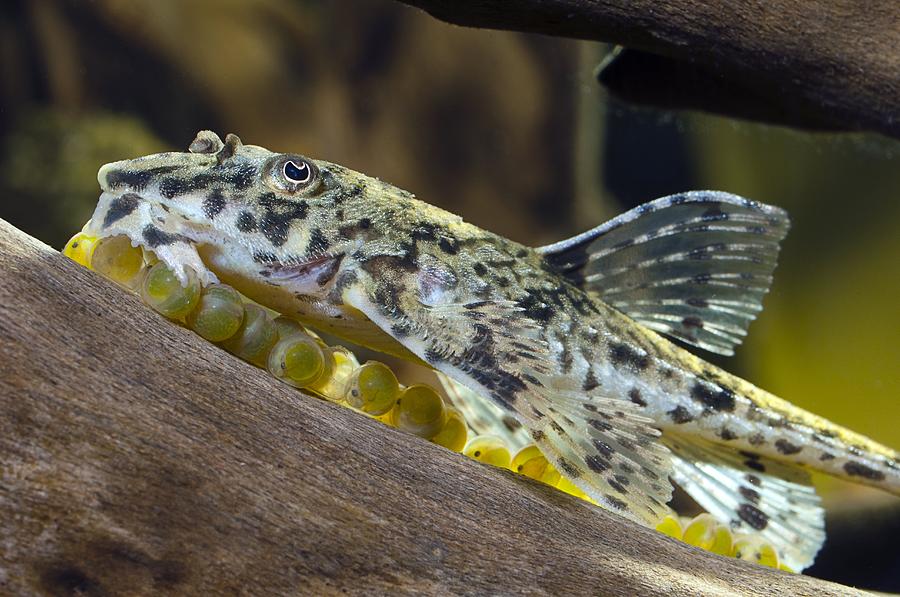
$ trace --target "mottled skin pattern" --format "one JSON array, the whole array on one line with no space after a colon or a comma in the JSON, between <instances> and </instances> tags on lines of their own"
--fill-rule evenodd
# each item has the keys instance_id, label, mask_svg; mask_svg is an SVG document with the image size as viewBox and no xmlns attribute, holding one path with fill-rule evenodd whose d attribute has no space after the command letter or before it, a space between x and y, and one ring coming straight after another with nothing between
<instances>
[{"instance_id":1,"label":"mottled skin pattern","mask_svg":"<svg viewBox=\"0 0 900 597\"><path fill-rule=\"evenodd\" d=\"M206 283L218 278L265 305L358 343L427 363L512 413L563 473L602 504L643 522L658 521L670 496L668 440L701 438L740 455L749 471L765 471L767 459L799 465L900 494L900 473L896 452L798 408L706 362L651 331L559 275L541 253L471 225L388 184L331 163L242 144L231 134L223 141L204 131L191 146L191 153L167 153L106 165L98 175L104 192L88 231L101 235L128 234L185 275L192 270ZM756 508L750 495L734 515L755 529L765 529L769 516Z\"/></svg>"}]
</instances>

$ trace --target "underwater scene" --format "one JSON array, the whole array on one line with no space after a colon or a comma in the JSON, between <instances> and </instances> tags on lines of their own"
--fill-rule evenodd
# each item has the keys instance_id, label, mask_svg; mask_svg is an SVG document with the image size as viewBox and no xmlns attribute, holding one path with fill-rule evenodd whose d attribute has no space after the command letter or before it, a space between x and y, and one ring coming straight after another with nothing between
<instances>
[{"instance_id":1,"label":"underwater scene","mask_svg":"<svg viewBox=\"0 0 900 597\"><path fill-rule=\"evenodd\" d=\"M390 0L9 0L0 9L0 218L61 251L94 213L101 192L96 175L103 164L161 152L186 151L201 129L216 132L215 151L231 146L226 135L233 132L246 144L328 161L402 188L424 201L521 245L540 248L577 235L651 200L693 190L720 190L783 209L790 215L790 229L781 244L770 292L732 357L692 347L696 355L798 406L894 449L900 448L900 227L900 140L876 133L817 130L695 111L636 105L612 94L598 79L598 67L613 65L618 49L602 42L450 25L412 7ZM900 499L886 492L814 473L812 479L825 507L827 541L804 574L865 589L900 592ZM365 361L385 362L393 392L453 390L430 369L341 340L326 329L319 343L303 340L304 349L344 345L353 352L336 357L357 391L365 375L376 375ZM358 394L340 393L338 401L489 464L528 463L538 452L516 452L529 442L513 445L495 462L494 443L460 444L448 426L424 434L399 411L364 406ZM685 492L674 495L684 525L703 511ZM561 476L544 460L534 478L558 484ZM331 399L326 381L296 384ZM288 161L282 171L299 179L303 164ZM187 311L171 314L153 308L194 329ZM568 493L587 497L570 483ZM159 283L176 287L171 276Z\"/></svg>"}]
</instances>

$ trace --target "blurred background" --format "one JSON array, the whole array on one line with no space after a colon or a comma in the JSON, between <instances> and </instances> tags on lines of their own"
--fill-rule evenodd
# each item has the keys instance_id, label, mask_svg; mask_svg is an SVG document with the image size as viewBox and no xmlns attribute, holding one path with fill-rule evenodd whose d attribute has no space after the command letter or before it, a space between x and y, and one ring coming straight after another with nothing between
<instances>
[{"instance_id":1,"label":"blurred background","mask_svg":"<svg viewBox=\"0 0 900 597\"><path fill-rule=\"evenodd\" d=\"M900 142L876 136L808 133L694 113L667 113L617 104L595 83L594 70L611 48L600 44L521 34L457 28L390 0L4 0L0 12L0 216L58 249L89 218L98 196L96 172L102 163L164 150L184 150L199 129L238 133L245 142L326 159L389 181L476 224L530 245L544 244L578 233L646 200L689 189L720 189L786 208L794 220L765 309L733 359L710 359L784 398L896 448L900 448L900 233ZM827 479L818 480L829 508L829 540L809 574L870 588L900 591L900 509L896 498Z\"/></svg>"}]
</instances>

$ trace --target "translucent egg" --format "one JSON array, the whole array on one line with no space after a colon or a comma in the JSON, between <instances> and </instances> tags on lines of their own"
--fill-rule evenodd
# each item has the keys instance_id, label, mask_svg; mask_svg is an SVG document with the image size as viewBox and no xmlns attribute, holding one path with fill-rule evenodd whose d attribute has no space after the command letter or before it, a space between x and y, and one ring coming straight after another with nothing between
<instances>
[{"instance_id":1,"label":"translucent egg","mask_svg":"<svg viewBox=\"0 0 900 597\"><path fill-rule=\"evenodd\" d=\"M683 541L689 544L708 550L712 547L716 537L715 532L719 524L712 515L705 513L697 516L690 521L683 530Z\"/></svg>"},{"instance_id":2,"label":"translucent egg","mask_svg":"<svg viewBox=\"0 0 900 597\"><path fill-rule=\"evenodd\" d=\"M446 420L446 410L441 396L432 387L422 384L416 384L406 388L400 392L395 408L391 411L393 426L426 439L431 439L441 430Z\"/></svg>"},{"instance_id":3,"label":"translucent egg","mask_svg":"<svg viewBox=\"0 0 900 597\"><path fill-rule=\"evenodd\" d=\"M345 388L349 378L359 366L354 354L342 346L327 346L324 350L326 357L326 371L319 380L308 386L309 389L334 402L345 402Z\"/></svg>"},{"instance_id":4,"label":"translucent egg","mask_svg":"<svg viewBox=\"0 0 900 597\"><path fill-rule=\"evenodd\" d=\"M243 302L239 293L229 286L216 284L209 286L203 290L197 307L186 316L186 322L189 328L210 342L220 342L234 336L242 326L244 315Z\"/></svg>"},{"instance_id":5,"label":"translucent egg","mask_svg":"<svg viewBox=\"0 0 900 597\"><path fill-rule=\"evenodd\" d=\"M267 368L273 375L291 385L301 388L317 381L325 370L326 360L322 349L315 340L304 334L298 333L281 339L276 343L269 356Z\"/></svg>"},{"instance_id":6,"label":"translucent egg","mask_svg":"<svg viewBox=\"0 0 900 597\"><path fill-rule=\"evenodd\" d=\"M182 286L175 275L163 262L159 262L150 269L145 277L141 286L141 296L146 304L167 318L175 320L183 320L185 316L195 308L200 298L201 286L199 281L195 274L188 269L188 278L186 286Z\"/></svg>"},{"instance_id":7,"label":"translucent egg","mask_svg":"<svg viewBox=\"0 0 900 597\"><path fill-rule=\"evenodd\" d=\"M84 267L91 268L92 256L98 238L79 231L66 244L63 250L63 254Z\"/></svg>"},{"instance_id":8,"label":"translucent egg","mask_svg":"<svg viewBox=\"0 0 900 597\"><path fill-rule=\"evenodd\" d=\"M390 368L385 364L375 361L369 361L352 372L347 382L345 394L345 400L352 406L368 414L375 416L384 415L390 411L399 397L400 387L398 380Z\"/></svg>"},{"instance_id":9,"label":"translucent egg","mask_svg":"<svg viewBox=\"0 0 900 597\"><path fill-rule=\"evenodd\" d=\"M244 303L243 308L243 323L236 333L222 344L223 348L242 359L260 367L265 367L271 350L278 339L278 333L275 325L266 310L259 306L251 303Z\"/></svg>"},{"instance_id":10,"label":"translucent egg","mask_svg":"<svg viewBox=\"0 0 900 597\"><path fill-rule=\"evenodd\" d=\"M659 532L674 538L681 540L683 536L683 530L680 521L675 517L671 515L667 515L662 522L657 525L656 530Z\"/></svg>"},{"instance_id":11,"label":"translucent egg","mask_svg":"<svg viewBox=\"0 0 900 597\"><path fill-rule=\"evenodd\" d=\"M780 567L777 553L773 546L756 536L742 536L734 541L732 555L739 559L755 562L763 565L777 568Z\"/></svg>"},{"instance_id":12,"label":"translucent egg","mask_svg":"<svg viewBox=\"0 0 900 597\"><path fill-rule=\"evenodd\" d=\"M285 316L282 315L275 318L273 322L279 335L279 338L285 338L296 333L307 335L305 328L296 321Z\"/></svg>"},{"instance_id":13,"label":"translucent egg","mask_svg":"<svg viewBox=\"0 0 900 597\"><path fill-rule=\"evenodd\" d=\"M91 259L91 268L127 289L136 289L140 284L146 269L142 248L132 246L131 241L127 236L121 235L97 240Z\"/></svg>"},{"instance_id":14,"label":"translucent egg","mask_svg":"<svg viewBox=\"0 0 900 597\"><path fill-rule=\"evenodd\" d=\"M468 429L465 421L460 413L454 409L448 409L446 421L443 427L431 440L434 443L445 447L456 452L462 452L467 442Z\"/></svg>"},{"instance_id":15,"label":"translucent egg","mask_svg":"<svg viewBox=\"0 0 900 597\"><path fill-rule=\"evenodd\" d=\"M560 479L560 474L546 458L537 446L533 445L529 445L521 449L513 458L510 465L511 470L530 478L538 480L553 486L557 485Z\"/></svg>"},{"instance_id":16,"label":"translucent egg","mask_svg":"<svg viewBox=\"0 0 900 597\"><path fill-rule=\"evenodd\" d=\"M321 350L323 355L322 370L317 378L301 387L305 389L313 392L322 397L332 401L338 402L342 401L342 396L340 391L334 391L336 388L333 382L333 378L336 362L335 355L343 347L330 347L321 342L316 342ZM317 340L312 338L314 342Z\"/></svg>"},{"instance_id":17,"label":"translucent egg","mask_svg":"<svg viewBox=\"0 0 900 597\"><path fill-rule=\"evenodd\" d=\"M509 468L511 460L509 451L502 439L496 436L488 435L481 435L471 439L465 447L464 454L469 457L484 463L503 468Z\"/></svg>"}]
</instances>

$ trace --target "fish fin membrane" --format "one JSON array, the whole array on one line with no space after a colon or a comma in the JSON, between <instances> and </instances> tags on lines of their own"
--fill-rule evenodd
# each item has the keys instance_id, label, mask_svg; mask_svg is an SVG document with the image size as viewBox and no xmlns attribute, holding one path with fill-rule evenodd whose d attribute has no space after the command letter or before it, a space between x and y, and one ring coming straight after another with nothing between
<instances>
[{"instance_id":1,"label":"fish fin membrane","mask_svg":"<svg viewBox=\"0 0 900 597\"><path fill-rule=\"evenodd\" d=\"M673 480L680 486L702 507L721 523L730 526L732 531L759 536L777 549L780 560L793 570L799 572L811 565L825 540L824 513L820 498L811 484L809 473L802 469L782 464L763 457L751 456L698 439L666 434L662 440L673 452Z\"/></svg>"},{"instance_id":2,"label":"fish fin membrane","mask_svg":"<svg viewBox=\"0 0 900 597\"><path fill-rule=\"evenodd\" d=\"M473 430L476 435L491 435L501 438L512 454L532 443L527 431L518 420L506 411L486 398L473 391L463 384L456 381L440 371L435 372L452 406L461 412L468 426Z\"/></svg>"},{"instance_id":3,"label":"fish fin membrane","mask_svg":"<svg viewBox=\"0 0 900 597\"><path fill-rule=\"evenodd\" d=\"M660 442L660 433L634 403L566 388L567 379L556 375L546 342L540 338L541 324L526 316L520 306L510 301L477 301L464 304L420 305L405 311L379 308L373 297L357 287L345 293L345 300L435 369L470 389L473 395L490 399L496 407L518 420L527 430L531 439L559 472L599 504L647 526L655 527L670 511L666 505L671 496L672 487L668 477L671 467L670 451ZM410 295L399 300L418 300Z\"/></svg>"},{"instance_id":4,"label":"fish fin membrane","mask_svg":"<svg viewBox=\"0 0 900 597\"><path fill-rule=\"evenodd\" d=\"M713 353L731 355L746 335L749 324L762 309L762 299L770 287L781 241L789 229L789 218L783 210L726 193L714 191L693 191L661 198L637 207L595 228L570 239L538 248L547 264L574 284L599 295L601 299L651 329Z\"/></svg>"},{"instance_id":5,"label":"fish fin membrane","mask_svg":"<svg viewBox=\"0 0 900 597\"><path fill-rule=\"evenodd\" d=\"M660 433L634 404L592 393L551 389L553 384L548 382L536 407L544 416L528 423L533 440L556 469L600 505L647 526L654 527L672 512L666 504L671 499L672 487L669 477L671 470L671 452L660 442Z\"/></svg>"}]
</instances>

